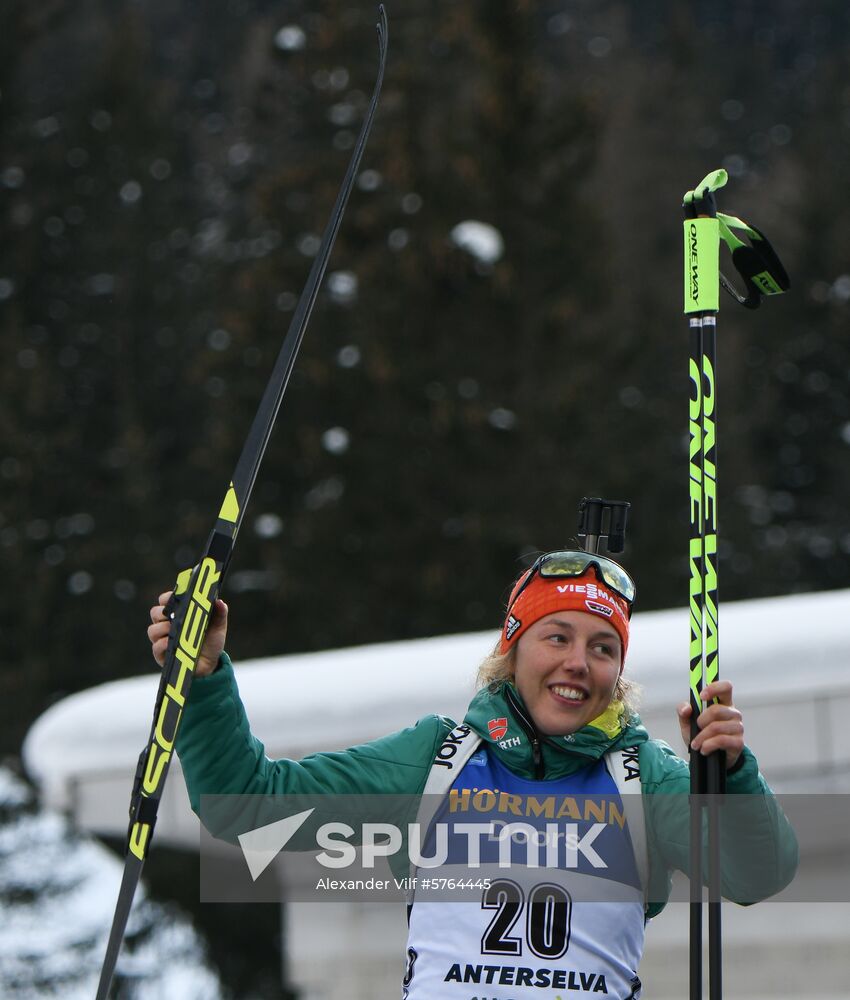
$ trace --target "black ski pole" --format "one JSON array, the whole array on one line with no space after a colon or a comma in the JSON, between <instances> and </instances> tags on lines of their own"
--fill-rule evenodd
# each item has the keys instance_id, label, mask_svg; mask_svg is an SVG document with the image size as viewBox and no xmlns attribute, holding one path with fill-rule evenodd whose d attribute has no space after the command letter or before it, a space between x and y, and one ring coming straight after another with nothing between
<instances>
[{"instance_id":1,"label":"black ski pole","mask_svg":"<svg viewBox=\"0 0 850 1000\"><path fill-rule=\"evenodd\" d=\"M690 550L691 584L689 590L691 617L690 673L691 739L698 734L696 719L702 710L701 689L719 677L717 586L717 505L715 396L716 382L716 314L719 307L719 227L713 193L726 179L718 171L685 197L685 310L689 317L690 343L689 375L692 390L689 410ZM723 768L723 754L717 751L707 758L691 748L690 865L690 999L702 998L703 890L703 815L709 792L720 793ZM710 819L708 837L709 899L709 984L711 1000L718 1000L722 994L722 969L717 826Z\"/></svg>"},{"instance_id":2,"label":"black ski pole","mask_svg":"<svg viewBox=\"0 0 850 1000\"><path fill-rule=\"evenodd\" d=\"M147 856L182 713L213 607L222 583L264 453L320 287L369 134L379 98L386 64L388 29L384 5L378 7L379 68L370 104L319 248L215 522L198 564L179 575L172 598L165 610L171 621L171 630L154 711L150 737L139 758L130 803L130 821L124 870L95 1000L107 998L139 879Z\"/></svg>"},{"instance_id":3,"label":"black ski pole","mask_svg":"<svg viewBox=\"0 0 850 1000\"><path fill-rule=\"evenodd\" d=\"M689 318L690 342L689 375L691 390L689 417L690 542L689 547L690 580L689 597L691 634L690 665L691 739L698 733L696 719L703 708L701 691L719 677L718 519L717 514L717 418L716 395L717 350L716 315L719 310L719 287L723 288L747 308L756 308L764 295L780 294L789 287L788 278L775 252L761 232L737 218L717 212L713 193L727 183L727 172L718 169L685 195L684 252L685 313ZM720 807L725 786L725 754L719 750L706 757L692 749L690 753L691 782L690 827L690 1000L702 998L703 833L704 815L707 811L709 1000L722 1000ZM732 252L732 261L745 283L746 296L740 293L719 271L719 253L721 237ZM744 231L751 243L746 244L732 230Z\"/></svg>"}]
</instances>

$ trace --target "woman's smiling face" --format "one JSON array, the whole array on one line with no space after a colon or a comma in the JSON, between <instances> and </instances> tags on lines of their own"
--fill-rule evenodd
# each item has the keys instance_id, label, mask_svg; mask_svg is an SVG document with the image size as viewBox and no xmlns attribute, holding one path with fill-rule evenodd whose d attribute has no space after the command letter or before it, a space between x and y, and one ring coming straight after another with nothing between
<instances>
[{"instance_id":1,"label":"woman's smiling face","mask_svg":"<svg viewBox=\"0 0 850 1000\"><path fill-rule=\"evenodd\" d=\"M539 619L518 639L515 666L515 685L540 733L551 736L572 734L602 714L611 702L622 667L622 645L617 631L597 615L576 611L560 611Z\"/></svg>"}]
</instances>

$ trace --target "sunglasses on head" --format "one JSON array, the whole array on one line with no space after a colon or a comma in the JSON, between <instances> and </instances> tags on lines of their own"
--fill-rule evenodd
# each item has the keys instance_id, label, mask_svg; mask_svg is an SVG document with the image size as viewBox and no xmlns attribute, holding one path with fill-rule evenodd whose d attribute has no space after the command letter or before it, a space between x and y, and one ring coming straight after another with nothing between
<instances>
[{"instance_id":1,"label":"sunglasses on head","mask_svg":"<svg viewBox=\"0 0 850 1000\"><path fill-rule=\"evenodd\" d=\"M522 593L531 582L536 574L544 578L569 578L582 577L592 566L598 578L627 602L629 606L629 615L636 595L636 588L634 582L627 572L617 563L607 557L595 553L578 550L565 550L545 553L534 562L513 598L508 609L509 613Z\"/></svg>"}]
</instances>

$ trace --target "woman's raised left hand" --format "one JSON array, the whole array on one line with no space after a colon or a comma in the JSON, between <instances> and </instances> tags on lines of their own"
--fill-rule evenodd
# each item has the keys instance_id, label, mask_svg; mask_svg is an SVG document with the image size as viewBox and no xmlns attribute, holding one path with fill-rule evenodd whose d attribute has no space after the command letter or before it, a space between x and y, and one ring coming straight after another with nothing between
<instances>
[{"instance_id":1,"label":"woman's raised left hand","mask_svg":"<svg viewBox=\"0 0 850 1000\"><path fill-rule=\"evenodd\" d=\"M702 688L701 696L707 705L696 719L700 732L691 741L691 707L689 703L680 704L677 710L680 727L685 744L707 756L718 749L725 752L727 770L736 763L744 748L744 727L741 712L734 706L732 683L727 680L718 680Z\"/></svg>"}]
</instances>

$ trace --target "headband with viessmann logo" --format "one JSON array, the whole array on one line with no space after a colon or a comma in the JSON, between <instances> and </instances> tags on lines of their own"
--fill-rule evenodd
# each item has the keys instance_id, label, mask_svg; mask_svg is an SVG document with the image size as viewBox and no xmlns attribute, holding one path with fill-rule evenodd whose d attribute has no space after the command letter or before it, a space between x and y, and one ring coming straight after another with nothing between
<instances>
[{"instance_id":1,"label":"headband with viessmann logo","mask_svg":"<svg viewBox=\"0 0 850 1000\"><path fill-rule=\"evenodd\" d=\"M502 632L499 651L504 654L514 645L528 628L541 618L559 611L577 611L592 614L608 622L616 631L621 641L624 661L629 639L630 602L604 579L601 563L611 563L628 579L624 571L613 561L592 553L576 552L576 556L584 557L587 566L581 575L546 575L539 571L537 563L524 573L513 587Z\"/></svg>"}]
</instances>

